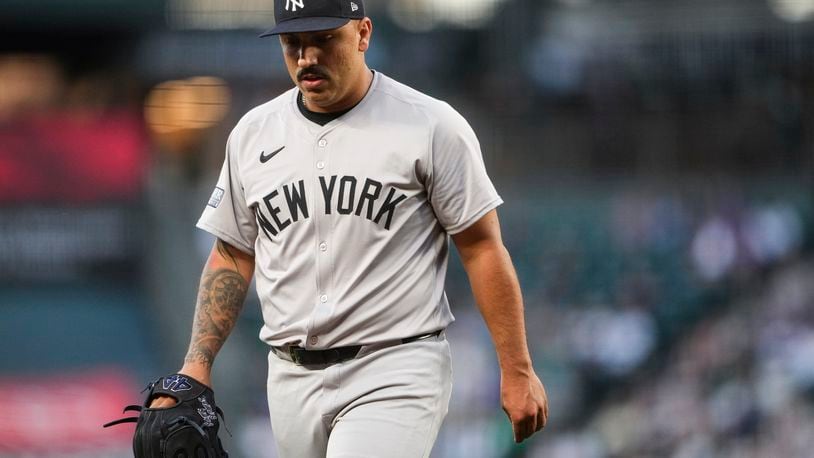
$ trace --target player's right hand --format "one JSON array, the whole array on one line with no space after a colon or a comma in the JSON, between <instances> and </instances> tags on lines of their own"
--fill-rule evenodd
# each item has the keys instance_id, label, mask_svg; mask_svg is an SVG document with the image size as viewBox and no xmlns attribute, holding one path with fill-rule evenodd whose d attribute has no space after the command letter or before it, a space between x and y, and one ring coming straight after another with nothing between
<instances>
[{"instance_id":1,"label":"player's right hand","mask_svg":"<svg viewBox=\"0 0 814 458\"><path fill-rule=\"evenodd\" d=\"M536 374L532 371L530 375L510 375L506 373L501 373L501 399L503 408L512 424L515 442L519 443L544 427L548 418L548 401L544 386Z\"/></svg>"}]
</instances>

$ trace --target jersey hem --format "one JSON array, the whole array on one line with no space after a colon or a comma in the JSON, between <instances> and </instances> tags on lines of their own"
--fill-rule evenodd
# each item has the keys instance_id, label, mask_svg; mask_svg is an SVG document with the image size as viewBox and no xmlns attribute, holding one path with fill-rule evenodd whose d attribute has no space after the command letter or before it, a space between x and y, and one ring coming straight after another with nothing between
<instances>
[{"instance_id":1,"label":"jersey hem","mask_svg":"<svg viewBox=\"0 0 814 458\"><path fill-rule=\"evenodd\" d=\"M203 230L228 243L243 252L252 256L256 253L252 247L248 247L245 243L209 224L204 222L197 222L196 227Z\"/></svg>"},{"instance_id":2,"label":"jersey hem","mask_svg":"<svg viewBox=\"0 0 814 458\"><path fill-rule=\"evenodd\" d=\"M445 228L446 232L451 235L454 235L463 231L476 222L487 213L501 205L504 201L498 196L472 215L466 219L461 223L449 228Z\"/></svg>"}]
</instances>

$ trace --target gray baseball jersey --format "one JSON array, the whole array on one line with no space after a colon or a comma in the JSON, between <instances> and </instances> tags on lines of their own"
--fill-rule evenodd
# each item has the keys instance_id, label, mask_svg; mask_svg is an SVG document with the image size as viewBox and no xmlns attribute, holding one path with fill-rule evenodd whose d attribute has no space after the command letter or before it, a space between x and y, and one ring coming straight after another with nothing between
<instances>
[{"instance_id":1,"label":"gray baseball jersey","mask_svg":"<svg viewBox=\"0 0 814 458\"><path fill-rule=\"evenodd\" d=\"M296 88L248 112L238 123L228 139L224 164L216 188L197 225L237 248L255 256L256 285L265 321L259 337L272 346L291 344L311 349L373 344L435 331L446 327L453 319L444 290L450 235L462 231L503 202L486 174L478 140L465 119L449 106L376 72L370 89L358 106L323 127L305 118L296 105Z\"/></svg>"}]
</instances>

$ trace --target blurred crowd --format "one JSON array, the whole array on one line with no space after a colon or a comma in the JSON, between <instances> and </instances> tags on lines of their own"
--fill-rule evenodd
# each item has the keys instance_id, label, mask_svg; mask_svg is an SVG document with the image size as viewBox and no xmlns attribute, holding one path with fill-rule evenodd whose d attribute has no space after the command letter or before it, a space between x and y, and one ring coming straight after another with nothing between
<instances>
[{"instance_id":1,"label":"blurred crowd","mask_svg":"<svg viewBox=\"0 0 814 458\"><path fill-rule=\"evenodd\" d=\"M657 367L632 378L606 399L583 423L559 432L553 439L537 445L534 456L559 457L623 457L666 456L680 458L727 457L809 457L814 446L814 437L810 433L814 427L814 373L811 362L814 358L814 281L814 265L810 259L793 261L778 268L760 281L761 285L750 289L752 293L739 295L721 311L698 321L660 357Z\"/></svg>"},{"instance_id":2,"label":"blurred crowd","mask_svg":"<svg viewBox=\"0 0 814 458\"><path fill-rule=\"evenodd\" d=\"M814 416L814 365L814 258L811 254L810 198L803 193L750 200L744 198L701 202L690 193L611 192L602 198L569 199L567 216L554 210L503 216L508 222L505 236L523 279L531 346L551 396L552 421L544 437L520 451L510 446L496 396L499 384L488 341L476 314L466 303L456 309L458 317L449 334L460 362L455 368L458 388L454 393L449 421L442 433L439 456L642 457L809 457L812 443L809 427ZM525 225L538 243L511 235ZM540 225L545 221L560 228L548 237ZM534 272L523 260L530 250L535 255Z\"/></svg>"},{"instance_id":3,"label":"blurred crowd","mask_svg":"<svg viewBox=\"0 0 814 458\"><path fill-rule=\"evenodd\" d=\"M814 445L810 433L813 423L811 391L813 384L811 362L814 354L811 306L814 296L811 262L785 266L768 278L765 289L756 289L753 297L738 297L725 313L701 321L671 351L667 365L651 382L632 387L633 393L624 399L611 403L596 415L596 431L605 436L610 432L616 439L608 447L611 452L622 455L669 454L680 457L718 456L727 457L808 457ZM626 415L632 415L625 423L631 428L627 432L613 431L612 423L617 423Z\"/></svg>"}]
</instances>

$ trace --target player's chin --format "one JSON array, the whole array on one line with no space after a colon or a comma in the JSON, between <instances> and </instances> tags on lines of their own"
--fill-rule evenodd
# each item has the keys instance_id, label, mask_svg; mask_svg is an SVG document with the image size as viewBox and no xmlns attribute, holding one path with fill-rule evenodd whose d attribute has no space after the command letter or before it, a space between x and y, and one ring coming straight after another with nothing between
<instances>
[{"instance_id":1,"label":"player's chin","mask_svg":"<svg viewBox=\"0 0 814 458\"><path fill-rule=\"evenodd\" d=\"M326 96L326 90L322 89L323 88L317 89L309 88L306 86L300 86L300 91L308 98L313 100L323 98Z\"/></svg>"},{"instance_id":2,"label":"player's chin","mask_svg":"<svg viewBox=\"0 0 814 458\"><path fill-rule=\"evenodd\" d=\"M310 100L319 100L328 97L329 90L326 84L323 84L315 87L307 84L300 84L299 87L300 91Z\"/></svg>"},{"instance_id":3,"label":"player's chin","mask_svg":"<svg viewBox=\"0 0 814 458\"><path fill-rule=\"evenodd\" d=\"M331 102L331 93L328 89L310 90L302 88L300 89L304 95L309 101L318 105L322 105Z\"/></svg>"}]
</instances>

